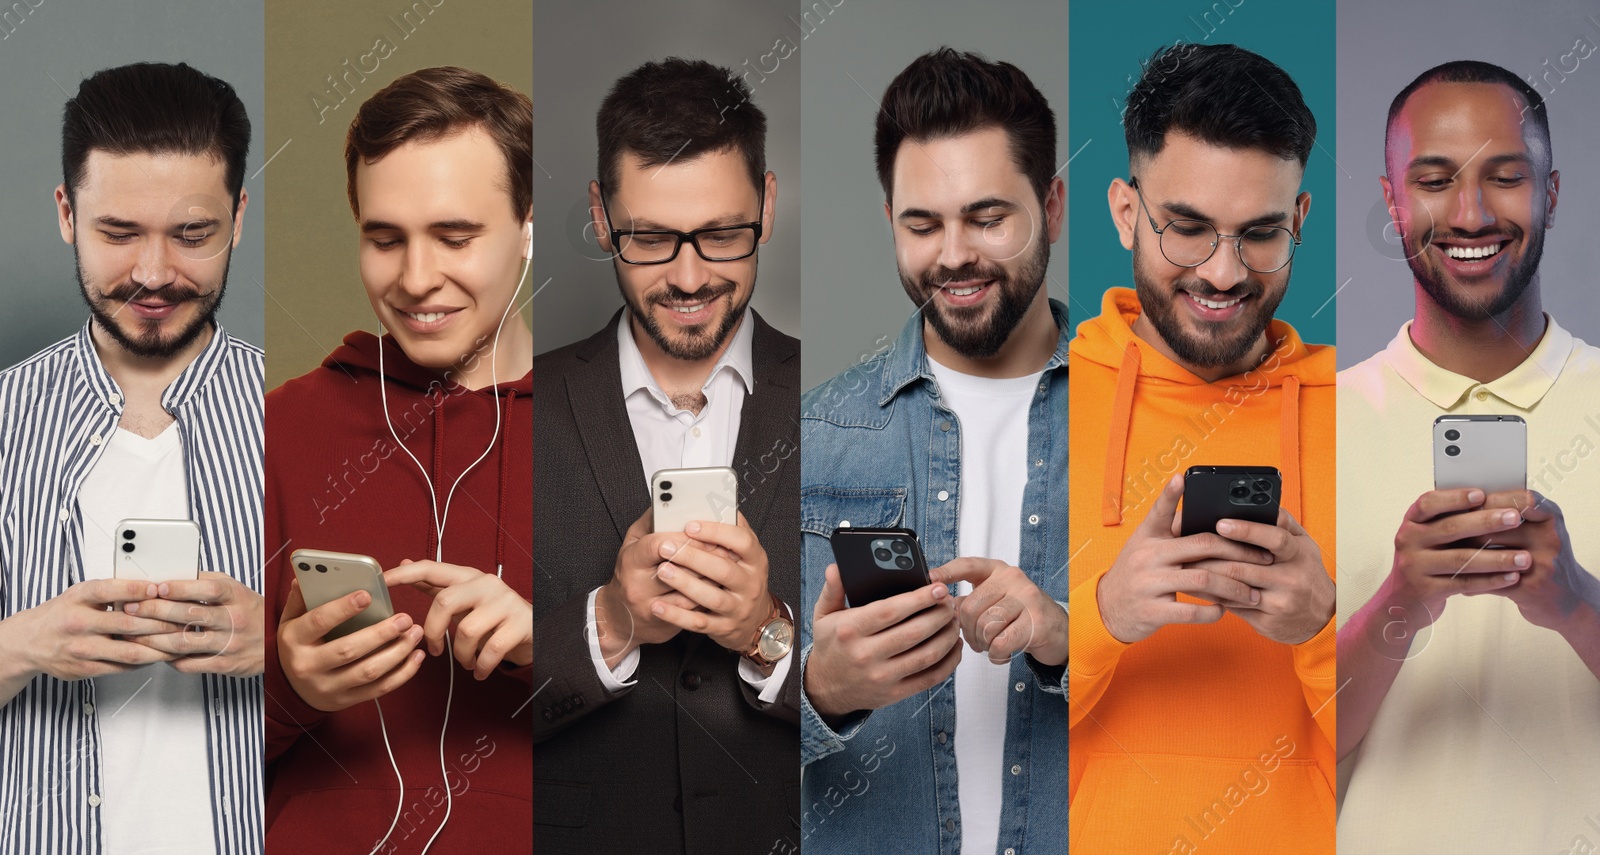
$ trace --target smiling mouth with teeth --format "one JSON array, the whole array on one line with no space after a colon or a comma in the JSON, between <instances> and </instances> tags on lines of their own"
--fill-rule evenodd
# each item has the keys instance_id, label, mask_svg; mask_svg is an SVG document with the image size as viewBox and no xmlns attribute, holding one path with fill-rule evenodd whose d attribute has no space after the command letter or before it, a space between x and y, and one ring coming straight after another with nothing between
<instances>
[{"instance_id":1,"label":"smiling mouth with teeth","mask_svg":"<svg viewBox=\"0 0 1600 855\"><path fill-rule=\"evenodd\" d=\"M676 305L664 304L666 308L681 314L692 314L697 313L705 308L706 303L698 303L687 305Z\"/></svg>"},{"instance_id":2,"label":"smiling mouth with teeth","mask_svg":"<svg viewBox=\"0 0 1600 855\"><path fill-rule=\"evenodd\" d=\"M431 323L443 319L449 313L443 312L417 313L403 312L409 317L421 323Z\"/></svg>"},{"instance_id":3,"label":"smiling mouth with teeth","mask_svg":"<svg viewBox=\"0 0 1600 855\"><path fill-rule=\"evenodd\" d=\"M941 286L944 291L952 296L962 297L971 295L976 293L982 289L985 285L979 285L970 287L956 288L952 288L945 286Z\"/></svg>"},{"instance_id":4,"label":"smiling mouth with teeth","mask_svg":"<svg viewBox=\"0 0 1600 855\"><path fill-rule=\"evenodd\" d=\"M1445 245L1441 248L1448 257L1458 260L1477 260L1491 257L1499 253L1505 244L1497 243L1487 246L1469 247L1450 245Z\"/></svg>"},{"instance_id":5,"label":"smiling mouth with teeth","mask_svg":"<svg viewBox=\"0 0 1600 855\"><path fill-rule=\"evenodd\" d=\"M1209 309L1218 310L1229 308L1237 304L1244 298L1239 297L1224 301L1207 300L1191 293L1190 292L1189 297L1198 304Z\"/></svg>"}]
</instances>

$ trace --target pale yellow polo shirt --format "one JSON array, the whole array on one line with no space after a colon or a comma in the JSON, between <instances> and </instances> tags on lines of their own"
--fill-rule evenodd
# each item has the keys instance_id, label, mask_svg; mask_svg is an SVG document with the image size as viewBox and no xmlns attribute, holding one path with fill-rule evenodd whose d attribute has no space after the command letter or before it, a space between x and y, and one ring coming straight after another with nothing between
<instances>
[{"instance_id":1,"label":"pale yellow polo shirt","mask_svg":"<svg viewBox=\"0 0 1600 855\"><path fill-rule=\"evenodd\" d=\"M1560 635L1526 622L1509 599L1490 595L1451 598L1433 626L1421 631L1362 744L1340 766L1338 848L1341 853L1449 853L1453 855L1600 852L1600 683ZM1407 508L1432 485L1432 421L1441 414L1517 414L1528 423L1529 484L1561 507L1576 557L1589 572L1600 571L1600 350L1576 339L1547 316L1546 332L1529 357L1512 371L1487 385L1442 369L1425 358L1410 341L1408 321L1385 350L1338 375L1338 621L1340 625L1371 598L1390 571L1394 537Z\"/></svg>"}]
</instances>

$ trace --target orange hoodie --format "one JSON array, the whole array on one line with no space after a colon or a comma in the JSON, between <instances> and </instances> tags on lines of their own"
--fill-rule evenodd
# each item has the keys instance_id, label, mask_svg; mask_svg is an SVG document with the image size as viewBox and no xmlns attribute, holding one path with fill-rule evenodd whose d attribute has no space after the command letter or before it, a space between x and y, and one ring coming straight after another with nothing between
<instances>
[{"instance_id":1,"label":"orange hoodie","mask_svg":"<svg viewBox=\"0 0 1600 855\"><path fill-rule=\"evenodd\" d=\"M1273 465L1283 472L1283 504L1318 544L1331 577L1335 563L1335 349L1304 344L1291 326L1275 319L1267 331L1275 347L1261 367L1209 384L1162 355L1131 330L1141 310L1134 290L1114 287L1104 295L1102 315L1082 324L1070 346L1071 466L1070 846L1076 855L1108 853L1332 853L1334 849L1335 629L1333 620L1309 641L1293 646L1268 641L1233 614L1209 625L1169 625L1136 644L1124 644L1106 631L1096 593L1102 578L1167 481L1192 465Z\"/></svg>"}]
</instances>

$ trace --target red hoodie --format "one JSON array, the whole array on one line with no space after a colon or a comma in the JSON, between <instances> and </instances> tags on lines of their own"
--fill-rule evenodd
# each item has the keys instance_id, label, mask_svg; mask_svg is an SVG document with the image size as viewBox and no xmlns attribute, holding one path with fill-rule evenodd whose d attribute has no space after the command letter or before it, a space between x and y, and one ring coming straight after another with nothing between
<instances>
[{"instance_id":1,"label":"red hoodie","mask_svg":"<svg viewBox=\"0 0 1600 855\"><path fill-rule=\"evenodd\" d=\"M267 844L269 853L368 853L394 820L399 790L371 701L329 715L306 705L287 681L278 662L276 629L293 577L288 558L294 549L310 548L371 555L387 570L405 559L432 559L436 543L427 487L416 464L395 446L381 409L376 336L356 331L317 368L266 395L265 503ZM481 683L447 655L427 658L413 680L381 699L389 739L405 783L404 810L383 852L419 853L445 817L445 798L439 748L450 670L456 672L444 750L453 804L447 824L429 854L528 851L531 846L531 667L498 670ZM382 339L390 418L403 444L428 468L440 503L461 472L484 451L495 429L493 393L501 396L500 436L491 452L463 480L450 504L442 560L492 573L503 564L505 583L531 602L532 464L531 374L487 390L466 390L411 362L391 338ZM422 624L432 599L408 586L389 590L394 606Z\"/></svg>"}]
</instances>

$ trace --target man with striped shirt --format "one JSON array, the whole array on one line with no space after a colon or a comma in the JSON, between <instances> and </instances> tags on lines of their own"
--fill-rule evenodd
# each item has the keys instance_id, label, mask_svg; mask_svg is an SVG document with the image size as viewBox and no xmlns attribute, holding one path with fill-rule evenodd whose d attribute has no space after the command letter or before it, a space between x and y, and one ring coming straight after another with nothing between
<instances>
[{"instance_id":1,"label":"man with striped shirt","mask_svg":"<svg viewBox=\"0 0 1600 855\"><path fill-rule=\"evenodd\" d=\"M261 537L262 497L262 351L227 335L214 321L248 198L241 185L251 126L233 87L184 65L137 64L102 71L84 81L63 114L63 182L55 191L61 236L75 251L78 279L92 317L79 332L0 374L0 628L0 853L261 853L262 658ZM112 577L118 522L135 518L192 520L201 532L197 580L163 583Z\"/></svg>"}]
</instances>

